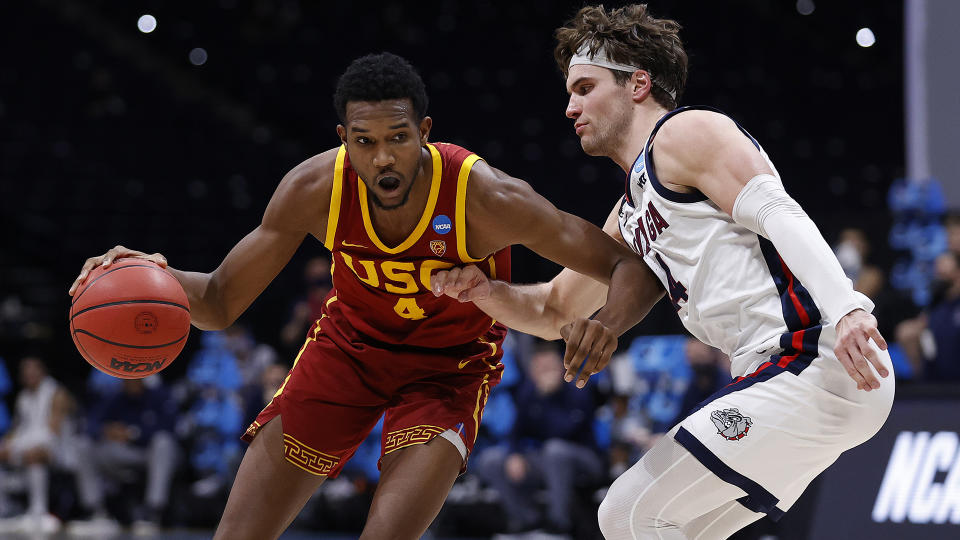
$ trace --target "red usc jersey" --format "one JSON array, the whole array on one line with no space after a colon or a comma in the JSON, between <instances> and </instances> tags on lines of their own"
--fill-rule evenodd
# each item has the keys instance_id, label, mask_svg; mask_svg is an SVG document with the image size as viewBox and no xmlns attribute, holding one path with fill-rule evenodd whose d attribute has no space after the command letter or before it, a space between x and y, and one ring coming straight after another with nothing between
<instances>
[{"instance_id":1,"label":"red usc jersey","mask_svg":"<svg viewBox=\"0 0 960 540\"><path fill-rule=\"evenodd\" d=\"M471 303L461 303L447 296L435 297L430 290L430 277L435 271L473 262L493 279L510 280L509 247L483 259L473 258L466 250L466 230L465 203L468 175L478 156L456 145L437 143L428 145L433 165L430 192L422 217L410 235L398 246L387 246L377 236L371 220L366 187L350 163L345 147L340 148L336 158L331 202L324 245L331 251L333 260L333 289L327 299L326 313L346 335L353 335L350 327L361 335L383 343L435 348L449 347L474 341L489 331L494 321Z\"/></svg>"}]
</instances>

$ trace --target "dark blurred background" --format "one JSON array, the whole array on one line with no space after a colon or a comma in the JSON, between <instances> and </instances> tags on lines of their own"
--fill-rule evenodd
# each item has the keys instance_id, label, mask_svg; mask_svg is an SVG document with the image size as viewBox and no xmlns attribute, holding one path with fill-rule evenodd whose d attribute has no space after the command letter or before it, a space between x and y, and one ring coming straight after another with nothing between
<instances>
[{"instance_id":1,"label":"dark blurred background","mask_svg":"<svg viewBox=\"0 0 960 540\"><path fill-rule=\"evenodd\" d=\"M74 349L67 331L68 288L85 260L118 244L148 252L162 252L176 268L210 272L242 236L256 226L270 195L283 175L300 161L339 144L331 96L336 79L353 58L387 50L408 58L419 70L429 89L434 141L454 142L473 150L495 166L525 180L561 208L600 224L622 191L623 174L611 161L585 156L564 112L567 96L552 54L552 33L580 7L582 2L339 2L217 0L211 2L34 0L0 5L0 351L13 384L5 398L12 411L19 359L31 354L43 358L51 374L76 396L82 412L91 389L90 368ZM931 283L948 279L936 274L934 259L946 250L951 217L941 193L924 178L905 178L905 5L900 1L739 0L711 2L650 1L653 14L679 20L690 61L689 83L680 103L712 105L730 114L758 139L776 165L788 189L819 226L853 280L879 304L888 341L904 334L901 360L913 381L922 381L932 357L921 345L931 331L925 318L942 298L930 296ZM288 366L301 341L296 323L298 306L325 252L319 242L309 237L293 261L239 321L246 343L275 350L275 362ZM182 356L162 374L186 417L200 391L191 367L217 339L195 330ZM683 336L673 311L662 306L620 342L625 351L636 336ZM513 276L520 283L550 279L558 267L515 247ZM597 391L599 407L615 407L616 381ZM517 370L523 372L530 346L517 345ZM167 509L163 523L182 524L191 520ZM204 476L196 471L178 476L186 485ZM176 380L195 385L176 395Z\"/></svg>"}]
</instances>

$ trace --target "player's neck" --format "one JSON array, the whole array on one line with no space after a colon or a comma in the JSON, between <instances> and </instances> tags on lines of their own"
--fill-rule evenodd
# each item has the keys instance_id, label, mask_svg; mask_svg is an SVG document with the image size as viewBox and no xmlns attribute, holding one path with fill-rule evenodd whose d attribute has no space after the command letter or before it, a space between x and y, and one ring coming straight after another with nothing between
<instances>
[{"instance_id":1,"label":"player's neck","mask_svg":"<svg viewBox=\"0 0 960 540\"><path fill-rule=\"evenodd\" d=\"M423 148L421 154L421 166L412 184L407 201L399 207L391 208L383 208L370 201L368 202L373 225L378 237L389 246L397 245L407 238L421 219L428 200L432 184L433 164L428 148Z\"/></svg>"},{"instance_id":2,"label":"player's neck","mask_svg":"<svg viewBox=\"0 0 960 540\"><path fill-rule=\"evenodd\" d=\"M619 147L610 157L625 171L629 171L635 160L643 150L645 145L657 122L661 118L669 111L654 102L650 105L644 104L638 106L633 109L634 118L627 133L620 138L621 143Z\"/></svg>"}]
</instances>

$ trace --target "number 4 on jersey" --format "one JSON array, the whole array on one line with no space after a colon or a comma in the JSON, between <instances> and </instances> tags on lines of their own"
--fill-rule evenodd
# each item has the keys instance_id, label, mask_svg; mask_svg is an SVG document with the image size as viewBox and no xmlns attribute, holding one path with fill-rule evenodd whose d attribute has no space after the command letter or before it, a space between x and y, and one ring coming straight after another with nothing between
<instances>
[{"instance_id":1,"label":"number 4 on jersey","mask_svg":"<svg viewBox=\"0 0 960 540\"><path fill-rule=\"evenodd\" d=\"M674 279L671 272L668 267L662 259L659 253L655 254L655 258L666 274L669 287L668 291L672 304L676 311L680 311L680 300L687 301L688 299L687 288L682 284Z\"/></svg>"},{"instance_id":2,"label":"number 4 on jersey","mask_svg":"<svg viewBox=\"0 0 960 540\"><path fill-rule=\"evenodd\" d=\"M412 320L418 320L426 318L425 311L416 303L416 299L412 297L400 297L394 307L394 311L401 317Z\"/></svg>"}]
</instances>

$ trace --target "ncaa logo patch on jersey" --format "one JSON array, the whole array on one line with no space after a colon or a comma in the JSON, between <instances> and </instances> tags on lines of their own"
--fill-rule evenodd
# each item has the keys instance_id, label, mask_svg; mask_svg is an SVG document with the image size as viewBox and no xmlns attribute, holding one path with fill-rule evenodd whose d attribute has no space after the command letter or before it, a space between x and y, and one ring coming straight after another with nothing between
<instances>
[{"instance_id":1,"label":"ncaa logo patch on jersey","mask_svg":"<svg viewBox=\"0 0 960 540\"><path fill-rule=\"evenodd\" d=\"M631 183L635 183L641 189L647 181L647 176L645 173L645 160L642 152L634 164L631 173Z\"/></svg>"},{"instance_id":2,"label":"ncaa logo patch on jersey","mask_svg":"<svg viewBox=\"0 0 960 540\"><path fill-rule=\"evenodd\" d=\"M446 245L445 241L441 240L431 240L429 244L431 249L435 255L439 257L444 255L446 249Z\"/></svg>"},{"instance_id":3,"label":"ncaa logo patch on jersey","mask_svg":"<svg viewBox=\"0 0 960 540\"><path fill-rule=\"evenodd\" d=\"M751 418L743 416L735 407L730 409L716 410L711 413L710 418L718 430L718 434L728 440L739 440L746 436L753 422Z\"/></svg>"},{"instance_id":4,"label":"ncaa logo patch on jersey","mask_svg":"<svg viewBox=\"0 0 960 540\"><path fill-rule=\"evenodd\" d=\"M452 223L449 217L445 215L439 215L434 218L432 224L433 228L436 233L441 234L445 234L449 233L452 229Z\"/></svg>"}]
</instances>

